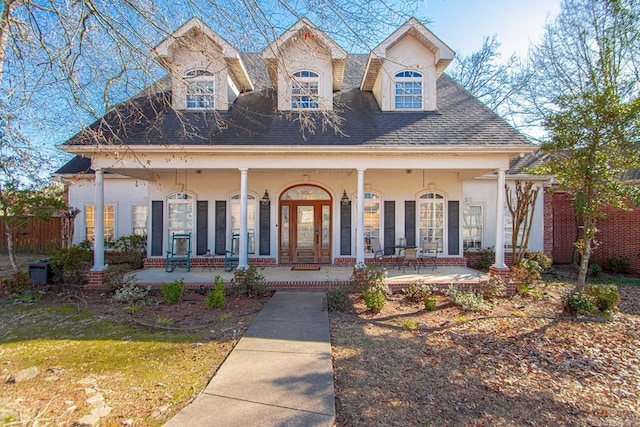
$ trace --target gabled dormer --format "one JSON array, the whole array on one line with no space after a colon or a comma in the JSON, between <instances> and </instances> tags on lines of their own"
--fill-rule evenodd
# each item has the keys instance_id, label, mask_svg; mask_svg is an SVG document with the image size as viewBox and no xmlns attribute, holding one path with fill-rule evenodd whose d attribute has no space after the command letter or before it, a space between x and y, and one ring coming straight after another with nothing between
<instances>
[{"instance_id":1,"label":"gabled dormer","mask_svg":"<svg viewBox=\"0 0 640 427\"><path fill-rule=\"evenodd\" d=\"M431 111L436 110L436 80L451 62L455 54L449 47L414 18L412 18L387 38L370 53L360 88L364 91L372 91L382 111Z\"/></svg>"},{"instance_id":2,"label":"gabled dormer","mask_svg":"<svg viewBox=\"0 0 640 427\"><path fill-rule=\"evenodd\" d=\"M333 110L333 92L341 90L342 86L347 55L345 51L326 35L307 20L303 18L267 47L262 53L272 85L278 96L278 109L283 111L298 110Z\"/></svg>"},{"instance_id":3,"label":"gabled dormer","mask_svg":"<svg viewBox=\"0 0 640 427\"><path fill-rule=\"evenodd\" d=\"M174 109L199 111L208 110L228 110L240 92L253 90L253 85L237 50L213 31L204 23L196 18L192 18L157 46L154 50L160 63L171 74L172 88L172 101Z\"/></svg>"}]
</instances>

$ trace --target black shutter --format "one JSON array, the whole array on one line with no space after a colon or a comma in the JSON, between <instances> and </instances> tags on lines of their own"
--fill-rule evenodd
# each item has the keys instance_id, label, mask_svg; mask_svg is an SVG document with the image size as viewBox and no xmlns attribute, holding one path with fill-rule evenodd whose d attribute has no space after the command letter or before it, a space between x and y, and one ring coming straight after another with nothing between
<instances>
[{"instance_id":1,"label":"black shutter","mask_svg":"<svg viewBox=\"0 0 640 427\"><path fill-rule=\"evenodd\" d=\"M265 205L260 202L259 235L260 240L259 245L259 255L270 255L270 212L271 202Z\"/></svg>"},{"instance_id":2,"label":"black shutter","mask_svg":"<svg viewBox=\"0 0 640 427\"><path fill-rule=\"evenodd\" d=\"M197 246L196 255L203 255L207 253L208 245L208 201L197 201L197 221L196 219L197 227Z\"/></svg>"},{"instance_id":3,"label":"black shutter","mask_svg":"<svg viewBox=\"0 0 640 427\"><path fill-rule=\"evenodd\" d=\"M163 201L152 201L151 212L151 256L163 256L163 234L164 236L163 227Z\"/></svg>"},{"instance_id":4,"label":"black shutter","mask_svg":"<svg viewBox=\"0 0 640 427\"><path fill-rule=\"evenodd\" d=\"M405 201L405 230L406 246L416 246L416 242L415 237L416 231L415 227L416 225L416 201Z\"/></svg>"},{"instance_id":5,"label":"black shutter","mask_svg":"<svg viewBox=\"0 0 640 427\"><path fill-rule=\"evenodd\" d=\"M384 240L385 254L390 255L394 253L395 251L394 247L396 238L395 233L395 201L384 201Z\"/></svg>"},{"instance_id":6,"label":"black shutter","mask_svg":"<svg viewBox=\"0 0 640 427\"><path fill-rule=\"evenodd\" d=\"M345 205L341 203L340 214L340 255L351 255L351 200Z\"/></svg>"},{"instance_id":7,"label":"black shutter","mask_svg":"<svg viewBox=\"0 0 640 427\"><path fill-rule=\"evenodd\" d=\"M215 204L215 254L220 255L224 255L226 248L226 201L216 201Z\"/></svg>"},{"instance_id":8,"label":"black shutter","mask_svg":"<svg viewBox=\"0 0 640 427\"><path fill-rule=\"evenodd\" d=\"M448 201L448 255L460 255L460 247L459 243L460 239L459 218L459 201Z\"/></svg>"}]
</instances>

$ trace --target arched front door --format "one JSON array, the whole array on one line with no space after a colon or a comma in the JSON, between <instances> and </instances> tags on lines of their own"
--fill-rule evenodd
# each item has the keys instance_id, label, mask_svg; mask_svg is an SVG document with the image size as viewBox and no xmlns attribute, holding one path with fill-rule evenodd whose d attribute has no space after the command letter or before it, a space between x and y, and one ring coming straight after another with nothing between
<instances>
[{"instance_id":1,"label":"arched front door","mask_svg":"<svg viewBox=\"0 0 640 427\"><path fill-rule=\"evenodd\" d=\"M279 201L280 211L280 226L279 257L281 263L331 263L331 238L332 234L331 225L331 195L320 187L309 185L301 185L290 188L282 194Z\"/></svg>"}]
</instances>

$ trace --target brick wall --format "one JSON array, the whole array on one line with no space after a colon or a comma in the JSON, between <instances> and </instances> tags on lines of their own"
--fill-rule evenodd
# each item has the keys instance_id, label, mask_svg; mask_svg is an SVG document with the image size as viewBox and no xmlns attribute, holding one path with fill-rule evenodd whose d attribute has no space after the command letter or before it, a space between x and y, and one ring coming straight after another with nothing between
<instances>
[{"instance_id":1,"label":"brick wall","mask_svg":"<svg viewBox=\"0 0 640 427\"><path fill-rule=\"evenodd\" d=\"M627 211L611 208L605 208L606 218L598 221L596 239L599 245L592 255L591 262L603 266L609 258L615 256L628 259L635 274L640 274L640 209ZM577 232L577 226L571 201L566 193L554 193L553 198L553 258L555 263L570 263L572 259Z\"/></svg>"}]
</instances>

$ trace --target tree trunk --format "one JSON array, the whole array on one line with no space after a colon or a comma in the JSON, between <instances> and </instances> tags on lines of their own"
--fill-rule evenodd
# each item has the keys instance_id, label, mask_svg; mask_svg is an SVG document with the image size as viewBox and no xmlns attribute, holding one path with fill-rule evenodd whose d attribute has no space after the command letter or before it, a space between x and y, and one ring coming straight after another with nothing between
<instances>
[{"instance_id":1,"label":"tree trunk","mask_svg":"<svg viewBox=\"0 0 640 427\"><path fill-rule=\"evenodd\" d=\"M577 282L577 290L583 290L586 286L586 281L588 273L589 262L591 253L591 247L592 239L586 235L585 235L583 243L584 245L583 250L582 250Z\"/></svg>"},{"instance_id":2,"label":"tree trunk","mask_svg":"<svg viewBox=\"0 0 640 427\"><path fill-rule=\"evenodd\" d=\"M13 248L13 241L12 230L5 222L5 232L7 240L7 248L10 260L11 265L14 271L17 271L18 269Z\"/></svg>"}]
</instances>

